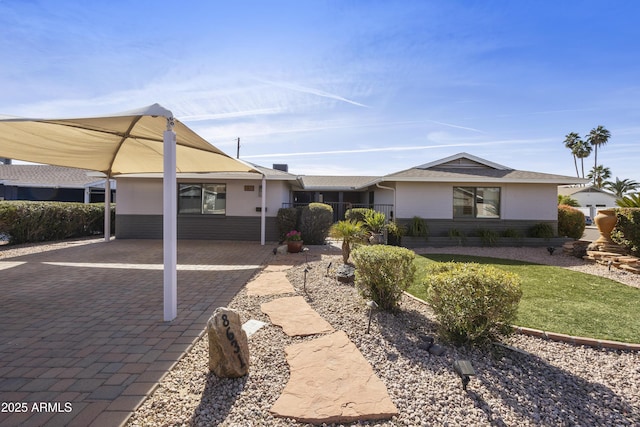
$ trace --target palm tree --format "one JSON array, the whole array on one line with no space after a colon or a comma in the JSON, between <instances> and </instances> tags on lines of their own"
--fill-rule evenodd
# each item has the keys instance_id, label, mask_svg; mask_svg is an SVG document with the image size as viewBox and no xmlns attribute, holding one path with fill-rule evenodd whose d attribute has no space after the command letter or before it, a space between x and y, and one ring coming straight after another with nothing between
<instances>
[{"instance_id":1,"label":"palm tree","mask_svg":"<svg viewBox=\"0 0 640 427\"><path fill-rule=\"evenodd\" d=\"M595 128L591 130L587 138L587 142L594 147L595 156L594 165L594 169L598 168L597 156L598 152L598 147L606 144L611 136L610 132L609 132L604 126L600 125ZM595 180L594 183L595 186Z\"/></svg>"},{"instance_id":2,"label":"palm tree","mask_svg":"<svg viewBox=\"0 0 640 427\"><path fill-rule=\"evenodd\" d=\"M576 153L574 150L579 140L581 143L582 141L578 133L572 132L565 136L565 140L564 141L565 147L569 149L572 153L577 176L579 176L576 157Z\"/></svg>"},{"instance_id":3,"label":"palm tree","mask_svg":"<svg viewBox=\"0 0 640 427\"><path fill-rule=\"evenodd\" d=\"M593 147L586 141L580 140L576 142L572 151L575 157L581 159L582 179L585 175L584 170L584 159L588 157L591 153Z\"/></svg>"},{"instance_id":4,"label":"palm tree","mask_svg":"<svg viewBox=\"0 0 640 427\"><path fill-rule=\"evenodd\" d=\"M342 248L343 263L347 265L351 251L351 244L363 240L364 236L363 223L359 221L350 221L344 220L333 224L329 231L329 235L334 238L343 239Z\"/></svg>"},{"instance_id":5,"label":"palm tree","mask_svg":"<svg viewBox=\"0 0 640 427\"><path fill-rule=\"evenodd\" d=\"M625 197L616 201L616 204L621 207L636 208L640 208L640 193L636 193Z\"/></svg>"},{"instance_id":6,"label":"palm tree","mask_svg":"<svg viewBox=\"0 0 640 427\"><path fill-rule=\"evenodd\" d=\"M626 194L638 189L640 187L640 183L629 179L620 180L617 176L615 182L609 181L604 182L604 188L612 192L619 198L623 198Z\"/></svg>"},{"instance_id":7,"label":"palm tree","mask_svg":"<svg viewBox=\"0 0 640 427\"><path fill-rule=\"evenodd\" d=\"M592 168L586 178L592 179L594 183L594 187L598 188L598 189L602 188L604 183L607 179L611 177L611 173L610 168L606 167L602 165L598 165L597 167Z\"/></svg>"}]
</instances>

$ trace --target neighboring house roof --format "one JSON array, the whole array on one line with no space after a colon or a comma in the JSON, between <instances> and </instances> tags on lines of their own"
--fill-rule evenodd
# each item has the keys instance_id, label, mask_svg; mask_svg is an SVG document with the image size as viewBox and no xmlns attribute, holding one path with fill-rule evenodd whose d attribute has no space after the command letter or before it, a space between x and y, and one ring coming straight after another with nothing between
<instances>
[{"instance_id":1,"label":"neighboring house roof","mask_svg":"<svg viewBox=\"0 0 640 427\"><path fill-rule=\"evenodd\" d=\"M574 195L580 193L600 193L617 199L616 195L612 193L602 189L597 188L591 185L589 186L558 186L558 194L562 196L569 196Z\"/></svg>"},{"instance_id":2,"label":"neighboring house roof","mask_svg":"<svg viewBox=\"0 0 640 427\"><path fill-rule=\"evenodd\" d=\"M589 180L560 175L517 170L488 161L466 153L460 153L453 156L385 176L378 182L385 181L441 182L458 182L462 183L489 182L512 183L529 183L568 184L585 183Z\"/></svg>"},{"instance_id":3,"label":"neighboring house roof","mask_svg":"<svg viewBox=\"0 0 640 427\"><path fill-rule=\"evenodd\" d=\"M299 177L304 190L321 191L346 191L359 189L367 186L367 184L375 180L377 178L373 176L323 176L303 175Z\"/></svg>"},{"instance_id":4,"label":"neighboring house roof","mask_svg":"<svg viewBox=\"0 0 640 427\"><path fill-rule=\"evenodd\" d=\"M86 170L56 166L44 165L10 165L0 164L0 183L8 186L29 187L64 188L82 188L102 185L105 179L104 177L96 176L95 172Z\"/></svg>"}]
</instances>

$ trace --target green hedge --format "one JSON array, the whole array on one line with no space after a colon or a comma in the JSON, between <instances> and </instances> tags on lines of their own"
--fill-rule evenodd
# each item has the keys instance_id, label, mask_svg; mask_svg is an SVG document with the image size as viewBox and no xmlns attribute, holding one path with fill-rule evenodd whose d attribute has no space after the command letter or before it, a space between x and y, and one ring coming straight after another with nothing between
<instances>
[{"instance_id":1,"label":"green hedge","mask_svg":"<svg viewBox=\"0 0 640 427\"><path fill-rule=\"evenodd\" d=\"M515 274L492 267L473 263L450 263L437 263L429 266L423 283L427 292L427 298L439 322L443 336L457 343L480 343L492 340L501 335L505 335L511 332L510 325L515 321L519 302L522 295L520 277Z\"/></svg>"},{"instance_id":2,"label":"green hedge","mask_svg":"<svg viewBox=\"0 0 640 427\"><path fill-rule=\"evenodd\" d=\"M640 256L640 208L616 208L617 222L612 234L612 239L616 242L628 248L635 256Z\"/></svg>"},{"instance_id":3,"label":"green hedge","mask_svg":"<svg viewBox=\"0 0 640 427\"><path fill-rule=\"evenodd\" d=\"M367 215L373 209L367 208L350 208L345 213L345 220L349 221L365 223L365 219Z\"/></svg>"},{"instance_id":4,"label":"green hedge","mask_svg":"<svg viewBox=\"0 0 640 427\"><path fill-rule=\"evenodd\" d=\"M375 301L381 309L391 311L397 308L403 291L407 289L413 282L416 268L414 264L415 253L405 248L381 245L361 246L352 251L352 258L356 267L355 283L360 293L365 299Z\"/></svg>"},{"instance_id":5,"label":"green hedge","mask_svg":"<svg viewBox=\"0 0 640 427\"><path fill-rule=\"evenodd\" d=\"M0 233L9 239L9 244L14 244L49 241L100 234L104 234L104 203L91 204L60 202L4 201L0 201ZM112 204L111 217L111 229L115 231L115 206Z\"/></svg>"},{"instance_id":6,"label":"green hedge","mask_svg":"<svg viewBox=\"0 0 640 427\"><path fill-rule=\"evenodd\" d=\"M287 208L280 208L277 213L277 224L279 232L280 241L284 241L286 234L291 231L299 229L299 221L301 209L293 207Z\"/></svg>"},{"instance_id":7,"label":"green hedge","mask_svg":"<svg viewBox=\"0 0 640 427\"><path fill-rule=\"evenodd\" d=\"M307 245L322 245L327 237L331 226L333 222L333 210L331 206L323 203L310 203L309 205L304 207L300 218L300 230L302 234L302 238Z\"/></svg>"},{"instance_id":8,"label":"green hedge","mask_svg":"<svg viewBox=\"0 0 640 427\"><path fill-rule=\"evenodd\" d=\"M583 236L586 225L584 214L579 210L573 207L566 205L558 205L558 235L569 237L575 239L579 239Z\"/></svg>"}]
</instances>

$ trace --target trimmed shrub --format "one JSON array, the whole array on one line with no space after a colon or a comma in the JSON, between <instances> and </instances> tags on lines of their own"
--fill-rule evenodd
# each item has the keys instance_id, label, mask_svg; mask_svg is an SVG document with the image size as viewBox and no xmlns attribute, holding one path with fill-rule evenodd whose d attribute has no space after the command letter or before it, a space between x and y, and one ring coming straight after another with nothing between
<instances>
[{"instance_id":1,"label":"trimmed shrub","mask_svg":"<svg viewBox=\"0 0 640 427\"><path fill-rule=\"evenodd\" d=\"M403 291L407 289L413 282L416 268L413 262L415 258L415 253L405 248L379 245L361 246L352 251L352 258L356 267L356 286L361 296L366 299L375 301L381 309L389 311L397 309Z\"/></svg>"},{"instance_id":2,"label":"trimmed shrub","mask_svg":"<svg viewBox=\"0 0 640 427\"><path fill-rule=\"evenodd\" d=\"M312 203L303 208L300 220L300 229L305 244L312 245L319 245L324 244L326 238L327 238L329 230L333 222L333 210L331 206L323 203Z\"/></svg>"},{"instance_id":3,"label":"trimmed shrub","mask_svg":"<svg viewBox=\"0 0 640 427\"><path fill-rule=\"evenodd\" d=\"M368 208L354 208L348 209L345 213L345 220L349 221L365 223L365 219L368 212L373 210Z\"/></svg>"},{"instance_id":4,"label":"trimmed shrub","mask_svg":"<svg viewBox=\"0 0 640 427\"><path fill-rule=\"evenodd\" d=\"M544 223L538 223L529 228L528 233L529 237L538 238L543 238L548 239L554 237L554 232L553 228L550 224Z\"/></svg>"},{"instance_id":5,"label":"trimmed shrub","mask_svg":"<svg viewBox=\"0 0 640 427\"><path fill-rule=\"evenodd\" d=\"M90 204L63 202L6 201L0 201L0 233L7 236L10 244L15 244L59 240L76 237L87 236L104 233L104 203ZM111 229L115 230L115 206L112 204L111 217Z\"/></svg>"},{"instance_id":6,"label":"trimmed shrub","mask_svg":"<svg viewBox=\"0 0 640 427\"><path fill-rule=\"evenodd\" d=\"M444 337L458 344L486 342L511 332L511 324L515 321L519 302L522 295L520 278L515 274L492 267L473 263L451 263L438 263L428 268L423 284L427 290L428 300L440 324L441 332Z\"/></svg>"},{"instance_id":7,"label":"trimmed shrub","mask_svg":"<svg viewBox=\"0 0 640 427\"><path fill-rule=\"evenodd\" d=\"M277 224L279 232L280 241L284 241L285 236L289 231L298 229L298 220L299 216L298 213L298 209L294 207L288 208L280 208L277 213Z\"/></svg>"},{"instance_id":8,"label":"trimmed shrub","mask_svg":"<svg viewBox=\"0 0 640 427\"><path fill-rule=\"evenodd\" d=\"M640 208L616 208L617 222L612 234L612 238L615 242L624 246L630 250L635 256L640 256Z\"/></svg>"},{"instance_id":9,"label":"trimmed shrub","mask_svg":"<svg viewBox=\"0 0 640 427\"><path fill-rule=\"evenodd\" d=\"M579 239L583 236L586 225L584 214L579 210L573 207L566 205L558 205L558 235L569 237L575 239Z\"/></svg>"}]
</instances>

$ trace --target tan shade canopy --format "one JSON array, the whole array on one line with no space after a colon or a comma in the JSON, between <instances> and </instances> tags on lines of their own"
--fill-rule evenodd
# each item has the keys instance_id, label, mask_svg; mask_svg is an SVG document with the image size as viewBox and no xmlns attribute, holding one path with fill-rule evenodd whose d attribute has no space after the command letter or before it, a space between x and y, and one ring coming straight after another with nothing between
<instances>
[{"instance_id":1,"label":"tan shade canopy","mask_svg":"<svg viewBox=\"0 0 640 427\"><path fill-rule=\"evenodd\" d=\"M171 112L157 104L137 110L101 117L70 119L46 119L0 118L0 157L39 163L100 171L109 176L128 173L140 173L163 172L163 133L167 128L167 119L172 117ZM227 155L206 141L181 122L173 119L176 136L176 172L257 172L253 167Z\"/></svg>"}]
</instances>

